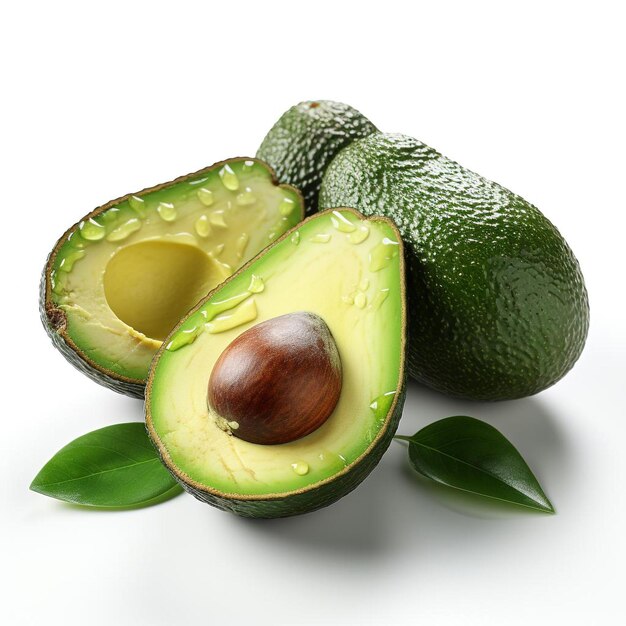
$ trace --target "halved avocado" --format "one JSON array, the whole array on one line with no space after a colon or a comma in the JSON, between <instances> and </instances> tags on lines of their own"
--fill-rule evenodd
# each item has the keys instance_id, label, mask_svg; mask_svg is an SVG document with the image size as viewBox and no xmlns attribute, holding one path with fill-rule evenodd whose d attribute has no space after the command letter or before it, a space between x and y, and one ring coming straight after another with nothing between
<instances>
[{"instance_id":1,"label":"halved avocado","mask_svg":"<svg viewBox=\"0 0 626 626\"><path fill-rule=\"evenodd\" d=\"M231 275L238 268L303 218L303 202L300 193L289 185L278 185L270 168L260 160L236 157L167 183L113 200L89 213L58 240L47 261L42 277L40 303L42 320L55 345L72 364L96 381L116 391L135 397L142 397L151 360L164 339L184 314L213 288Z\"/></svg>"},{"instance_id":2,"label":"halved avocado","mask_svg":"<svg viewBox=\"0 0 626 626\"><path fill-rule=\"evenodd\" d=\"M356 487L374 468L391 441L401 415L405 386L404 348L405 339L404 266L401 238L392 222L384 218L366 218L350 208L323 212L307 219L214 290L187 315L165 341L153 363L146 390L146 418L148 430L167 467L184 488L200 500L239 515L251 517L279 517L303 513L329 505ZM342 382L337 404L324 423L304 437L276 445L253 443L237 437L237 423L226 423L209 408L208 395L209 382L220 357L247 333L289 314L309 315L324 322L333 337L341 362ZM293 375L291 368L272 373L276 380Z\"/></svg>"}]
</instances>

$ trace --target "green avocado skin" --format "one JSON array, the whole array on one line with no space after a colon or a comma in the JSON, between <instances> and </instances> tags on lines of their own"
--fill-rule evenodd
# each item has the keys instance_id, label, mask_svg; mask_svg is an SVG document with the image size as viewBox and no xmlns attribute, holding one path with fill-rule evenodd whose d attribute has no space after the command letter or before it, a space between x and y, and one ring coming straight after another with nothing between
<instances>
[{"instance_id":1,"label":"green avocado skin","mask_svg":"<svg viewBox=\"0 0 626 626\"><path fill-rule=\"evenodd\" d=\"M256 156L265 161L275 170L279 182L292 184L302 192L305 202L306 215L310 215L318 210L318 195L323 173L330 162L339 151L356 139L368 136L377 130L375 126L357 110L345 104L332 101L317 100L298 103L284 113L264 138Z\"/></svg>"},{"instance_id":2,"label":"green avocado skin","mask_svg":"<svg viewBox=\"0 0 626 626\"><path fill-rule=\"evenodd\" d=\"M559 232L539 210L519 196L455 163L417 140L406 136L378 133L350 144L336 156L325 173L319 198L320 209L344 206L354 207L366 215L384 215L394 220L403 238L406 252L409 332L408 345L408 371L413 378L446 394L480 400L504 400L533 395L555 383L568 372L582 352L588 331L589 313L587 293L577 260Z\"/></svg>"},{"instance_id":3,"label":"green avocado skin","mask_svg":"<svg viewBox=\"0 0 626 626\"><path fill-rule=\"evenodd\" d=\"M306 513L323 508L332 504L355 489L371 472L378 464L394 437L402 414L406 391L405 381L402 381L402 386L397 395L395 407L388 419L387 428L372 448L365 453L360 460L350 467L350 471L337 476L315 488L283 497L265 498L261 500L225 498L197 489L181 480L173 471L173 476L188 493L203 502L243 517L256 518L275 518L292 516Z\"/></svg>"}]
</instances>

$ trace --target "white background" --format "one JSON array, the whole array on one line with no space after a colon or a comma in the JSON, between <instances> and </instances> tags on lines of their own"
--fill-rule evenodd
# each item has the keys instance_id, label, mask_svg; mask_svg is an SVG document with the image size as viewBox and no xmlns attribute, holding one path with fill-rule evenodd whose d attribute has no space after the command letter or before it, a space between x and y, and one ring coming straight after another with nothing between
<instances>
[{"instance_id":1,"label":"white background","mask_svg":"<svg viewBox=\"0 0 626 626\"><path fill-rule=\"evenodd\" d=\"M624 384L624 253L626 237L625 24L617 3L379 2L371 10L366 2L182 2L138 4L127 2L3 2L0 19L2 334L2 428L0 432L1 586L0 620L6 624L182 625L191 624L623 624L626 491ZM31 479L54 452L77 436L107 424L142 419L142 404L99 387L73 369L51 346L37 318L37 285L46 254L68 225L100 203L232 156L253 155L266 131L284 110L302 99L333 98L355 106L384 130L412 134L468 167L524 195L557 224L581 262L590 293L592 324L586 351L573 371L558 385L530 399L492 404L454 401L411 383L400 431L407 434L438 418L462 412L495 424L520 449L557 508L557 516L533 514L454 495L414 477L407 469L404 446L394 443L374 473L355 492L328 509L297 518L274 521L241 520L183 496L151 509L113 513L84 511L27 491Z\"/></svg>"}]
</instances>

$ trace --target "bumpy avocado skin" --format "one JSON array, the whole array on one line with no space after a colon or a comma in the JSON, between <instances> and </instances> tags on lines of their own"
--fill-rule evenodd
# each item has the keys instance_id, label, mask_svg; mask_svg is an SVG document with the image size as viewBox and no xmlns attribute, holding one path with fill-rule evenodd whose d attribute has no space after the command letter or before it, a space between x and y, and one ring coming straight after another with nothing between
<instances>
[{"instance_id":1,"label":"bumpy avocado skin","mask_svg":"<svg viewBox=\"0 0 626 626\"><path fill-rule=\"evenodd\" d=\"M532 205L512 192L466 169L411 137L378 133L355 142L341 151L326 170L320 194L320 209L351 205L366 215L384 215L394 220L405 242L409 320L408 374L423 383L451 395L483 400L511 399L532 395L552 385L568 372L582 352L588 331L589 313L587 293L577 260L558 230Z\"/></svg>"},{"instance_id":2,"label":"bumpy avocado skin","mask_svg":"<svg viewBox=\"0 0 626 626\"><path fill-rule=\"evenodd\" d=\"M403 381L385 431L375 445L347 472L330 480L311 490L276 498L265 498L261 500L222 498L208 492L197 489L181 480L175 473L171 472L174 477L188 493L203 502L243 517L256 518L275 518L292 516L306 513L323 508L332 504L355 489L377 465L392 441L400 420L405 399L405 381ZM163 461L168 469L169 465Z\"/></svg>"},{"instance_id":3,"label":"bumpy avocado skin","mask_svg":"<svg viewBox=\"0 0 626 626\"><path fill-rule=\"evenodd\" d=\"M318 195L324 171L335 155L343 148L356 139L365 137L377 131L376 127L357 110L345 104L332 101L317 100L299 103L285 112L268 133L261 144L256 156L270 164L275 171L279 182L292 184L302 192L305 202L306 214L310 215L318 210Z\"/></svg>"}]
</instances>

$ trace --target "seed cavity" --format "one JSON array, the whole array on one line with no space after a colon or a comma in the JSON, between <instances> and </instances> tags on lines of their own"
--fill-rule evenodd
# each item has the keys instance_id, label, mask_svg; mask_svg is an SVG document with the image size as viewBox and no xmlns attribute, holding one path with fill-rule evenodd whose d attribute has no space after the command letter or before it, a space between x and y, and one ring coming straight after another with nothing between
<instances>
[{"instance_id":1,"label":"seed cavity","mask_svg":"<svg viewBox=\"0 0 626 626\"><path fill-rule=\"evenodd\" d=\"M198 189L196 193L198 198L203 205L209 207L214 203L214 196L212 191L206 188L202 187L203 188Z\"/></svg>"},{"instance_id":2,"label":"seed cavity","mask_svg":"<svg viewBox=\"0 0 626 626\"><path fill-rule=\"evenodd\" d=\"M174 204L165 202L160 202L157 207L157 211L159 215L164 221L168 222L172 222L176 219L177 215L177 211Z\"/></svg>"},{"instance_id":3,"label":"seed cavity","mask_svg":"<svg viewBox=\"0 0 626 626\"><path fill-rule=\"evenodd\" d=\"M354 303L359 309L363 309L367 303L367 299L366 295L362 292L358 292L355 296L354 299Z\"/></svg>"},{"instance_id":4,"label":"seed cavity","mask_svg":"<svg viewBox=\"0 0 626 626\"><path fill-rule=\"evenodd\" d=\"M303 476L309 473L310 467L306 462L300 461L291 464L293 471L298 475Z\"/></svg>"},{"instance_id":5,"label":"seed cavity","mask_svg":"<svg viewBox=\"0 0 626 626\"><path fill-rule=\"evenodd\" d=\"M208 237L211 233L212 229L209 220L207 216L203 214L196 221L194 227L196 232L199 236L204 238Z\"/></svg>"},{"instance_id":6,"label":"seed cavity","mask_svg":"<svg viewBox=\"0 0 626 626\"><path fill-rule=\"evenodd\" d=\"M86 221L81 222L79 226L81 236L88 241L97 241L103 239L106 233L106 227L96 222L92 217Z\"/></svg>"},{"instance_id":7,"label":"seed cavity","mask_svg":"<svg viewBox=\"0 0 626 626\"><path fill-rule=\"evenodd\" d=\"M125 239L142 228L142 222L137 218L132 218L127 221L116 228L109 233L106 238L108 242L114 242L121 241Z\"/></svg>"},{"instance_id":8,"label":"seed cavity","mask_svg":"<svg viewBox=\"0 0 626 626\"><path fill-rule=\"evenodd\" d=\"M331 223L335 229L341 232L347 233L351 233L356 230L356 226L341 213L337 211L333 211L331 218Z\"/></svg>"},{"instance_id":9,"label":"seed cavity","mask_svg":"<svg viewBox=\"0 0 626 626\"><path fill-rule=\"evenodd\" d=\"M348 234L348 241L353 244L357 245L365 241L368 237L370 233L369 226L362 224L357 227L355 231Z\"/></svg>"},{"instance_id":10,"label":"seed cavity","mask_svg":"<svg viewBox=\"0 0 626 626\"><path fill-rule=\"evenodd\" d=\"M239 189L239 181L237 176L232 169L227 163L219 172L220 179L225 188L231 191L235 191Z\"/></svg>"}]
</instances>

